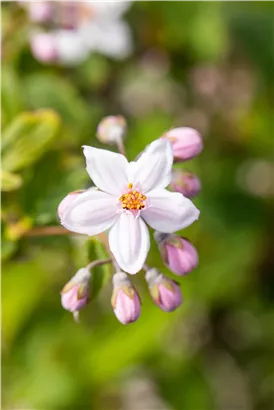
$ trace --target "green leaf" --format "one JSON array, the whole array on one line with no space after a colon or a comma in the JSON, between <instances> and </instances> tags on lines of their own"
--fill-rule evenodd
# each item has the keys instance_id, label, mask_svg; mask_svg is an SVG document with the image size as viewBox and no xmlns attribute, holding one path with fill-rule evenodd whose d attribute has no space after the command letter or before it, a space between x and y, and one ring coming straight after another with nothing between
<instances>
[{"instance_id":1,"label":"green leaf","mask_svg":"<svg viewBox=\"0 0 274 410\"><path fill-rule=\"evenodd\" d=\"M21 169L30 165L36 161L48 150L58 131L60 122L59 118L55 112L51 110L40 110L32 113L28 112L20 114L4 131L2 137L2 168L11 172L21 170Z\"/></svg>"},{"instance_id":2,"label":"green leaf","mask_svg":"<svg viewBox=\"0 0 274 410\"><path fill-rule=\"evenodd\" d=\"M1 91L1 101L2 105L1 108L2 120L1 118L2 125L5 125L11 121L20 111L22 107L21 94L22 96L18 75L12 66L8 66L2 67L2 71L1 76L2 76Z\"/></svg>"},{"instance_id":3,"label":"green leaf","mask_svg":"<svg viewBox=\"0 0 274 410\"><path fill-rule=\"evenodd\" d=\"M18 189L22 184L22 179L20 175L16 174L3 170L1 170L1 191L12 191Z\"/></svg>"},{"instance_id":4,"label":"green leaf","mask_svg":"<svg viewBox=\"0 0 274 410\"><path fill-rule=\"evenodd\" d=\"M90 290L91 300L95 298L103 287L107 284L112 274L111 264L107 264L100 266L98 266L92 269L92 277L90 286ZM93 238L88 243L88 251L89 261L91 262L98 259L108 259L109 256L103 243L98 240Z\"/></svg>"}]
</instances>

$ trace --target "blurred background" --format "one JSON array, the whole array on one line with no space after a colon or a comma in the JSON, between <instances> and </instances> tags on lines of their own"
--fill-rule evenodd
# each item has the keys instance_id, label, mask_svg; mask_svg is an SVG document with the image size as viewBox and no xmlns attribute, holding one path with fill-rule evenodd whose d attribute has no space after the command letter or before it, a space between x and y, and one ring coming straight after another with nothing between
<instances>
[{"instance_id":1,"label":"blurred background","mask_svg":"<svg viewBox=\"0 0 274 410\"><path fill-rule=\"evenodd\" d=\"M2 2L2 373L2 409L15 409L72 410L270 410L274 407L273 336L273 212L273 111L273 2L203 2L137 1L108 10L88 2L72 6L72 2L46 2L45 9L33 8L27 2ZM96 127L103 116L122 113L128 120L127 155L131 160L149 143L172 127L189 126L198 130L204 138L204 150L198 158L177 167L194 171L202 180L202 192L194 202L201 211L200 220L182 233L193 241L199 252L199 267L186 277L179 278L184 298L184 305L172 314L163 312L150 301L142 273L133 278L142 298L142 315L136 323L124 327L116 319L110 306L111 284L108 280L81 314L81 323L77 325L60 304L60 290L76 271L103 250L83 236L51 235L47 227L59 225L56 210L59 202L68 192L89 186L81 144L103 147L95 138ZM147 262L171 277L161 260L154 242Z\"/></svg>"}]
</instances>

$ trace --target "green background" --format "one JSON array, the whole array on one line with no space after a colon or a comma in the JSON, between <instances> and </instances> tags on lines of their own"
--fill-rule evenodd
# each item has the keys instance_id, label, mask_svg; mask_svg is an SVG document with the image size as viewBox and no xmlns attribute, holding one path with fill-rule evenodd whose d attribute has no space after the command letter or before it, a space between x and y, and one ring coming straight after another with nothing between
<instances>
[{"instance_id":1,"label":"green background","mask_svg":"<svg viewBox=\"0 0 274 410\"><path fill-rule=\"evenodd\" d=\"M40 64L32 57L27 39L32 26L23 10L15 2L2 4L2 261L2 409L55 410L93 409L99 410L270 410L273 405L273 268L273 184L273 119L271 109L273 98L273 2L160 2L134 2L124 17L130 25L133 38L133 53L129 58L118 62L95 53L79 66L67 67ZM101 118L111 114L122 114L128 119L127 154L131 160L150 142L172 127L189 126L199 129L204 139L204 150L198 158L176 167L193 170L202 180L202 193L193 201L201 211L200 220L182 233L191 239L199 251L199 267L186 277L179 279L184 297L184 305L172 314L160 311L150 300L142 272L133 279L142 297L142 315L136 323L124 327L116 319L110 306L111 283L107 282L82 313L80 324L75 324L70 314L61 308L59 291L76 271L103 250L84 236L52 235L29 236L37 227L59 226L56 211L59 202L68 192L89 186L81 144L103 147L95 138L96 128ZM156 245L152 243L148 263L172 277L161 261ZM97 278L107 279L109 271L96 272Z\"/></svg>"}]
</instances>

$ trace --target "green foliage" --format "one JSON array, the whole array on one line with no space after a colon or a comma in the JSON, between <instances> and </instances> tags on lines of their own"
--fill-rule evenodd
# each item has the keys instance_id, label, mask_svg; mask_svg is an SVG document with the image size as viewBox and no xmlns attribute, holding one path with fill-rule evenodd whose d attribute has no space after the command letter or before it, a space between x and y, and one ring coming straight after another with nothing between
<instances>
[{"instance_id":1,"label":"green foliage","mask_svg":"<svg viewBox=\"0 0 274 410\"><path fill-rule=\"evenodd\" d=\"M21 170L26 167L31 165L39 159L50 147L55 137L56 137L59 126L59 119L55 112L51 110L43 110L32 113L22 113L3 131L1 152L2 168L6 171L12 172Z\"/></svg>"},{"instance_id":2,"label":"green foliage","mask_svg":"<svg viewBox=\"0 0 274 410\"><path fill-rule=\"evenodd\" d=\"M273 119L270 105L273 92L273 5L269 2L194 2L144 1L133 3L125 16L133 35L133 54L125 61L116 61L95 53L79 66L42 65L31 54L28 40L34 28L24 11L14 2L2 2L2 85L1 89L2 131L1 165L2 215L2 339L3 409L88 410L218 410L270 410L273 406L272 326L274 314L272 303L273 293L272 187ZM128 120L128 134L125 141L127 157L132 160L151 142L168 129L178 126L188 126L198 129L204 137L204 152L187 164L176 164L176 168L190 169L201 178L203 192L193 201L202 212L199 221L180 233L192 240L199 253L199 267L187 276L178 278L184 297L184 306L171 314L159 310L150 299L142 272L131 277L142 298L141 318L134 324L123 326L116 320L110 304L112 267L107 265L93 269L90 304L80 313L80 324L73 323L72 315L61 307L59 292L77 270L92 261L109 257L101 241L79 235L49 235L47 229L60 229L57 213L58 204L68 192L91 186L81 148L83 144L105 147L96 140L96 128L101 116L122 113ZM174 278L162 262L153 238L147 263Z\"/></svg>"},{"instance_id":3,"label":"green foliage","mask_svg":"<svg viewBox=\"0 0 274 410\"><path fill-rule=\"evenodd\" d=\"M90 296L92 300L98 295L103 287L107 284L111 277L112 273L112 269L111 264L107 264L95 267L92 271L92 276L90 288ZM91 239L87 243L88 249L88 260L91 261L99 259L104 260L109 258L109 255L106 250L105 245L97 240Z\"/></svg>"}]
</instances>

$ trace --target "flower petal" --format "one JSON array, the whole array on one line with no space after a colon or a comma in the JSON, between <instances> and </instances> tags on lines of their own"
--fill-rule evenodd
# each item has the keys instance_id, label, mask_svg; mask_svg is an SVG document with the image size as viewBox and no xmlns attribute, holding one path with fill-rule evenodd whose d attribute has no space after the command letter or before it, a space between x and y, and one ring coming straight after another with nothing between
<instances>
[{"instance_id":1,"label":"flower petal","mask_svg":"<svg viewBox=\"0 0 274 410\"><path fill-rule=\"evenodd\" d=\"M132 48L132 44L130 31L128 25L124 22L119 20L111 22L107 20L103 21L96 20L91 24L87 25L82 28L82 32L85 43L86 48L90 50L96 50L104 54L118 59L120 58L124 58L130 54Z\"/></svg>"},{"instance_id":2,"label":"flower petal","mask_svg":"<svg viewBox=\"0 0 274 410\"><path fill-rule=\"evenodd\" d=\"M165 233L171 233L187 227L199 218L199 211L190 200L186 198L180 193L172 193L164 189L161 189L150 192L148 196L148 207L142 211L142 216L151 227Z\"/></svg>"},{"instance_id":3,"label":"flower petal","mask_svg":"<svg viewBox=\"0 0 274 410\"><path fill-rule=\"evenodd\" d=\"M73 232L85 234L90 236L95 235L104 231L111 227L118 217L116 205L117 203L116 199L112 196L98 190L90 189L79 195L68 208L62 216L61 222L64 227Z\"/></svg>"},{"instance_id":4,"label":"flower petal","mask_svg":"<svg viewBox=\"0 0 274 410\"><path fill-rule=\"evenodd\" d=\"M109 235L109 241L110 249L114 256L120 268L129 273L134 274L141 270L146 259L150 245L150 240L147 226L140 217L135 218L131 212L123 212L118 220L111 229Z\"/></svg>"},{"instance_id":5,"label":"flower petal","mask_svg":"<svg viewBox=\"0 0 274 410\"><path fill-rule=\"evenodd\" d=\"M171 173L173 161L173 154L170 142L166 139L160 139L151 143L136 162L130 162L128 170L128 180L135 185L140 186L142 193L146 193L157 188L163 188L167 186L171 179Z\"/></svg>"},{"instance_id":6,"label":"flower petal","mask_svg":"<svg viewBox=\"0 0 274 410\"><path fill-rule=\"evenodd\" d=\"M128 161L123 155L119 154L109 151L95 148L87 146L84 146L84 154L86 158L87 165L86 169L94 183L99 189L113 195L118 196L126 190L128 182L126 175L126 170L128 166Z\"/></svg>"}]
</instances>

